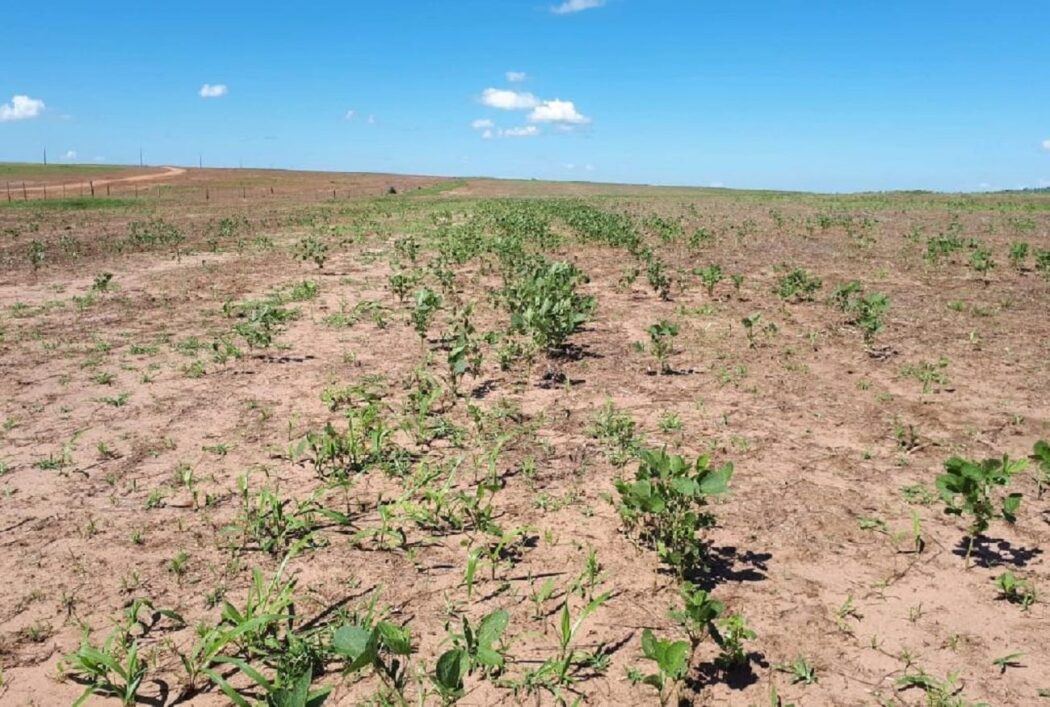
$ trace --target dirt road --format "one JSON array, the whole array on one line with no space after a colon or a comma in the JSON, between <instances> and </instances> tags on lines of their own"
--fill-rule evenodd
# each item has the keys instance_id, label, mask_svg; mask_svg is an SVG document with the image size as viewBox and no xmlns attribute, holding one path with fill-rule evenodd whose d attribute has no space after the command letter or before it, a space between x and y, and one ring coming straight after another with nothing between
<instances>
[{"instance_id":1,"label":"dirt road","mask_svg":"<svg viewBox=\"0 0 1050 707\"><path fill-rule=\"evenodd\" d=\"M154 181L171 178L185 173L187 169L175 167L166 166L161 168L163 172L136 175L127 177L109 178L71 183L42 185L25 188L25 192L43 192L49 189L53 192L64 188L66 190L89 189L93 183L96 188L109 185L128 184Z\"/></svg>"}]
</instances>

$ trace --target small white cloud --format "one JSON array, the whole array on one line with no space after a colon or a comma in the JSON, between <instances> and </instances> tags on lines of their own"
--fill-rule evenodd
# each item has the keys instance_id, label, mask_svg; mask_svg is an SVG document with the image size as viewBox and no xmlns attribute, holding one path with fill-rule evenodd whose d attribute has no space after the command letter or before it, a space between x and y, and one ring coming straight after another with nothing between
<instances>
[{"instance_id":1,"label":"small white cloud","mask_svg":"<svg viewBox=\"0 0 1050 707\"><path fill-rule=\"evenodd\" d=\"M228 94L228 87L224 84L213 84L204 83L199 91L199 96L203 98L217 98L225 96Z\"/></svg>"},{"instance_id":2,"label":"small white cloud","mask_svg":"<svg viewBox=\"0 0 1050 707\"><path fill-rule=\"evenodd\" d=\"M370 114L367 119L367 123L370 125L375 125L376 123L376 119L374 115Z\"/></svg>"},{"instance_id":3,"label":"small white cloud","mask_svg":"<svg viewBox=\"0 0 1050 707\"><path fill-rule=\"evenodd\" d=\"M595 166L592 164L586 164L584 169L589 172L591 172L595 170Z\"/></svg>"},{"instance_id":4,"label":"small white cloud","mask_svg":"<svg viewBox=\"0 0 1050 707\"><path fill-rule=\"evenodd\" d=\"M100 155L95 155L97 156L94 156L92 161L98 163L105 162L106 158L105 157Z\"/></svg>"},{"instance_id":5,"label":"small white cloud","mask_svg":"<svg viewBox=\"0 0 1050 707\"><path fill-rule=\"evenodd\" d=\"M489 130L494 128L494 122L488 119L479 119L475 120L471 123L471 127L476 130Z\"/></svg>"},{"instance_id":6,"label":"small white cloud","mask_svg":"<svg viewBox=\"0 0 1050 707\"><path fill-rule=\"evenodd\" d=\"M345 114L344 118L346 119L344 120L353 120L356 115L356 111L353 109L349 109Z\"/></svg>"},{"instance_id":7,"label":"small white cloud","mask_svg":"<svg viewBox=\"0 0 1050 707\"><path fill-rule=\"evenodd\" d=\"M10 103L0 104L0 122L14 121L35 118L45 109L45 105L44 101L32 98L26 95L14 95Z\"/></svg>"},{"instance_id":8,"label":"small white cloud","mask_svg":"<svg viewBox=\"0 0 1050 707\"><path fill-rule=\"evenodd\" d=\"M529 125L531 126L511 128L502 132L503 135L507 137L532 137L539 134L538 127Z\"/></svg>"},{"instance_id":9,"label":"small white cloud","mask_svg":"<svg viewBox=\"0 0 1050 707\"><path fill-rule=\"evenodd\" d=\"M554 100L544 101L533 110L528 117L529 122L540 123L557 123L563 125L581 125L590 123L591 119L578 112L573 102L556 99Z\"/></svg>"},{"instance_id":10,"label":"small white cloud","mask_svg":"<svg viewBox=\"0 0 1050 707\"><path fill-rule=\"evenodd\" d=\"M525 72L509 71L505 73L506 81L513 83L517 83L525 81L527 79L527 75Z\"/></svg>"},{"instance_id":11,"label":"small white cloud","mask_svg":"<svg viewBox=\"0 0 1050 707\"><path fill-rule=\"evenodd\" d=\"M75 160L77 157L77 152L74 150L68 150L62 157L63 160L68 161Z\"/></svg>"},{"instance_id":12,"label":"small white cloud","mask_svg":"<svg viewBox=\"0 0 1050 707\"><path fill-rule=\"evenodd\" d=\"M505 110L524 110L537 107L541 103L532 93L526 93L500 89L488 88L482 93L481 102L490 107Z\"/></svg>"},{"instance_id":13,"label":"small white cloud","mask_svg":"<svg viewBox=\"0 0 1050 707\"><path fill-rule=\"evenodd\" d=\"M550 8L552 13L561 15L575 13L586 10L600 7L605 4L605 0L564 0L566 1Z\"/></svg>"},{"instance_id":14,"label":"small white cloud","mask_svg":"<svg viewBox=\"0 0 1050 707\"><path fill-rule=\"evenodd\" d=\"M1042 149L1046 151L1050 151L1050 139L1046 139L1048 140L1045 140L1041 143Z\"/></svg>"}]
</instances>

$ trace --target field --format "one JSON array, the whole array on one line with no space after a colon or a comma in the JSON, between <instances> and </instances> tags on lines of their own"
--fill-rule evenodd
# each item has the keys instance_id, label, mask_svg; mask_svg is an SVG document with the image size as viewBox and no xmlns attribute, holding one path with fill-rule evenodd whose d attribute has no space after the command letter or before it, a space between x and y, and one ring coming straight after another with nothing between
<instances>
[{"instance_id":1,"label":"field","mask_svg":"<svg viewBox=\"0 0 1050 707\"><path fill-rule=\"evenodd\" d=\"M1050 348L1050 194L813 194L267 171L191 170L146 183L116 182L110 195L0 201L0 702L13 705L95 704L419 704L1031 705L1050 695L1050 574L1045 553L1050 541ZM3 179L37 179L9 165Z\"/></svg>"}]
</instances>

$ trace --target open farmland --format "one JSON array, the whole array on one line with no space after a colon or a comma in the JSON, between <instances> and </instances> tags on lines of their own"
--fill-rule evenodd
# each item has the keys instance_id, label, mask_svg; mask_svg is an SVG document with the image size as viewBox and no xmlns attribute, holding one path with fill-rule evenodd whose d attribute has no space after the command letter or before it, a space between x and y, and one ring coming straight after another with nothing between
<instances>
[{"instance_id":1,"label":"open farmland","mask_svg":"<svg viewBox=\"0 0 1050 707\"><path fill-rule=\"evenodd\" d=\"M568 704L1031 705L1050 694L1050 493L1050 304L1050 194L813 194L246 170L190 170L161 180L113 183L109 194L0 200L0 701L6 704L65 705L92 689L88 704L345 704ZM11 166L1 178L45 184L46 177Z\"/></svg>"}]
</instances>

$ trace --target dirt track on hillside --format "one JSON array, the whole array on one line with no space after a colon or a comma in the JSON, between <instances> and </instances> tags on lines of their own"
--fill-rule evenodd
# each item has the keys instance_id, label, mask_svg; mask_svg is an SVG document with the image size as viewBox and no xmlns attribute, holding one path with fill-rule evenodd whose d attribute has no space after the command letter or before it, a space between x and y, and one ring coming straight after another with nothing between
<instances>
[{"instance_id":1,"label":"dirt track on hillside","mask_svg":"<svg viewBox=\"0 0 1050 707\"><path fill-rule=\"evenodd\" d=\"M53 190L57 187L68 189L78 189L105 186L109 185L148 182L166 179L184 174L187 169L167 166L162 168L163 172L136 175L127 177L110 178L72 183L44 185L29 187L25 187L24 192L45 192L49 185Z\"/></svg>"}]
</instances>

